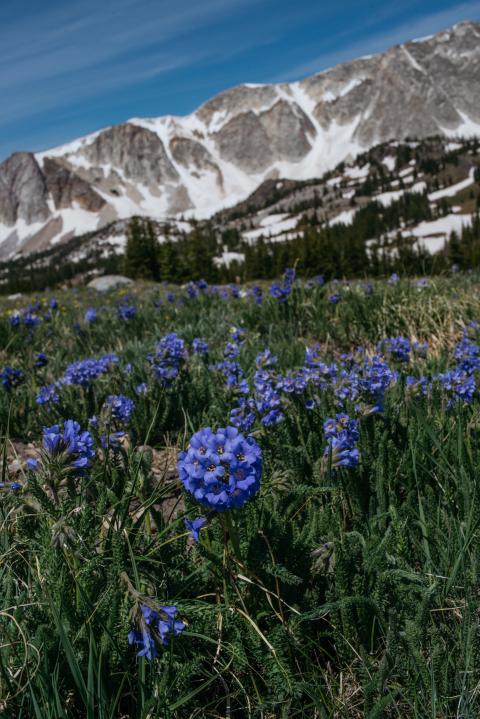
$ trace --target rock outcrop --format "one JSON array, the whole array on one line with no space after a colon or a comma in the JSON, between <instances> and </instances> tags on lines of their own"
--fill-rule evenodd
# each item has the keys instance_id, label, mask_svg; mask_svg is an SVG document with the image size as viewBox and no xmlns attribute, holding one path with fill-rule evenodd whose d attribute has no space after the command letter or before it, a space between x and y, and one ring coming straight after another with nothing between
<instances>
[{"instance_id":1,"label":"rock outcrop","mask_svg":"<svg viewBox=\"0 0 480 719\"><path fill-rule=\"evenodd\" d=\"M13 153L7 160L0 164L0 223L10 227L20 220L28 224L36 223L46 220L49 215L47 200L47 191L45 179L33 154L24 152Z\"/></svg>"}]
</instances>

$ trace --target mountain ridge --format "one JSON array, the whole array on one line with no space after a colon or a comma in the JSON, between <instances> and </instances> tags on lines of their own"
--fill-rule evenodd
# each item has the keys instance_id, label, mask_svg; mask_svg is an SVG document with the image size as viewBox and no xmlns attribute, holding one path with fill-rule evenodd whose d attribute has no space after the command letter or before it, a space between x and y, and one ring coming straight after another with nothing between
<instances>
[{"instance_id":1,"label":"mountain ridge","mask_svg":"<svg viewBox=\"0 0 480 719\"><path fill-rule=\"evenodd\" d=\"M266 85L245 84L231 88L204 102L192 115L135 118L40 153L15 153L0 164L0 259L27 255L137 214L163 219L182 216L204 218L246 199L263 181L279 179L309 180L381 142L442 134L448 137L480 135L480 23L464 22L432 36L394 46L385 52L350 61L295 82Z\"/></svg>"}]
</instances>

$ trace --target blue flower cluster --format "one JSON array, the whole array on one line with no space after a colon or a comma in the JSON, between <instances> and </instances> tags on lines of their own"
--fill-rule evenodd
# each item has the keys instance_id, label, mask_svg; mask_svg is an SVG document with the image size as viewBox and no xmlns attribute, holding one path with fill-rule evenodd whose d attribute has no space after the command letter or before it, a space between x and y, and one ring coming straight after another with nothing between
<instances>
[{"instance_id":1,"label":"blue flower cluster","mask_svg":"<svg viewBox=\"0 0 480 719\"><path fill-rule=\"evenodd\" d=\"M30 330L32 330L36 327L41 324L42 318L37 315L32 309L28 308L21 313L15 311L10 317L10 323L12 327L18 327L22 324Z\"/></svg>"},{"instance_id":2,"label":"blue flower cluster","mask_svg":"<svg viewBox=\"0 0 480 719\"><path fill-rule=\"evenodd\" d=\"M405 382L407 393L412 396L417 398L426 396L429 388L429 383L426 377L417 378L409 375L405 378Z\"/></svg>"},{"instance_id":3,"label":"blue flower cluster","mask_svg":"<svg viewBox=\"0 0 480 719\"><path fill-rule=\"evenodd\" d=\"M170 333L162 338L155 346L155 354L148 357L151 367L156 378L163 387L169 387L177 377L186 359L185 342L175 333Z\"/></svg>"},{"instance_id":4,"label":"blue flower cluster","mask_svg":"<svg viewBox=\"0 0 480 719\"><path fill-rule=\"evenodd\" d=\"M284 420L284 414L282 410L282 400L277 382L275 376L271 370L276 364L278 360L268 349L258 355L256 359L256 371L254 377L254 386L255 390L254 399L255 408L262 424L267 427L273 426Z\"/></svg>"},{"instance_id":5,"label":"blue flower cluster","mask_svg":"<svg viewBox=\"0 0 480 719\"><path fill-rule=\"evenodd\" d=\"M270 292L271 296L283 303L287 300L291 293L296 276L296 272L294 268L287 268L284 274L283 283L275 282L270 286Z\"/></svg>"},{"instance_id":6,"label":"blue flower cluster","mask_svg":"<svg viewBox=\"0 0 480 719\"><path fill-rule=\"evenodd\" d=\"M455 368L437 376L448 398L447 406L451 407L456 402L460 401L466 404L470 404L473 400L476 385L474 376L469 374L460 368Z\"/></svg>"},{"instance_id":7,"label":"blue flower cluster","mask_svg":"<svg viewBox=\"0 0 480 719\"><path fill-rule=\"evenodd\" d=\"M332 470L341 467L353 468L359 463L359 449L355 446L359 439L358 424L356 420L350 419L348 415L342 414L337 414L335 418L326 419L323 426L327 443L324 454L331 463Z\"/></svg>"},{"instance_id":8,"label":"blue flower cluster","mask_svg":"<svg viewBox=\"0 0 480 719\"><path fill-rule=\"evenodd\" d=\"M128 640L130 645L134 645L138 649L137 656L140 657L145 656L149 661L158 656L157 644L168 645L170 636L177 636L185 629L185 623L177 619L178 611L175 606L160 606L156 608L142 604L140 608L141 610L141 616L139 622L139 628L133 628L128 635Z\"/></svg>"},{"instance_id":9,"label":"blue flower cluster","mask_svg":"<svg viewBox=\"0 0 480 719\"><path fill-rule=\"evenodd\" d=\"M5 367L3 371L0 373L0 377L3 388L9 391L23 383L25 379L24 373L18 369L14 369L10 367Z\"/></svg>"},{"instance_id":10,"label":"blue flower cluster","mask_svg":"<svg viewBox=\"0 0 480 719\"><path fill-rule=\"evenodd\" d=\"M215 431L208 427L197 432L192 436L186 452L179 452L178 469L180 478L186 490L201 504L219 512L234 508L240 508L259 491L262 472L262 456L260 448L253 438L244 436L234 427L221 428Z\"/></svg>"},{"instance_id":11,"label":"blue flower cluster","mask_svg":"<svg viewBox=\"0 0 480 719\"><path fill-rule=\"evenodd\" d=\"M410 358L410 354L412 347L409 339L401 335L393 338L387 338L381 343L380 348L394 359L400 362L408 362Z\"/></svg>"},{"instance_id":12,"label":"blue flower cluster","mask_svg":"<svg viewBox=\"0 0 480 719\"><path fill-rule=\"evenodd\" d=\"M0 492L8 491L15 492L20 491L18 490L22 489L22 484L18 482L14 481L15 482L6 483L4 482L0 482Z\"/></svg>"},{"instance_id":13,"label":"blue flower cluster","mask_svg":"<svg viewBox=\"0 0 480 719\"><path fill-rule=\"evenodd\" d=\"M43 429L43 447L47 455L52 458L62 458L69 469L83 471L89 467L95 454L93 443L93 439L90 432L81 430L79 423L71 419L65 421L62 429L58 424Z\"/></svg>"},{"instance_id":14,"label":"blue flower cluster","mask_svg":"<svg viewBox=\"0 0 480 719\"><path fill-rule=\"evenodd\" d=\"M331 304L335 305L339 303L341 299L341 294L337 293L331 293L333 294L329 295L328 300Z\"/></svg>"},{"instance_id":15,"label":"blue flower cluster","mask_svg":"<svg viewBox=\"0 0 480 719\"><path fill-rule=\"evenodd\" d=\"M109 395L104 404L108 418L118 423L127 424L129 423L134 409L134 401L123 395Z\"/></svg>"},{"instance_id":16,"label":"blue flower cluster","mask_svg":"<svg viewBox=\"0 0 480 719\"><path fill-rule=\"evenodd\" d=\"M117 306L117 314L119 318L123 321L128 321L134 318L137 312L136 308L133 304L129 304L125 300Z\"/></svg>"},{"instance_id":17,"label":"blue flower cluster","mask_svg":"<svg viewBox=\"0 0 480 719\"><path fill-rule=\"evenodd\" d=\"M86 310L84 317L85 321L89 323L93 323L97 321L97 311L95 308L91 307Z\"/></svg>"},{"instance_id":18,"label":"blue flower cluster","mask_svg":"<svg viewBox=\"0 0 480 719\"><path fill-rule=\"evenodd\" d=\"M458 369L470 375L480 368L480 347L475 343L470 340L467 333L464 333L461 341L457 345L454 351L454 356L458 364Z\"/></svg>"},{"instance_id":19,"label":"blue flower cluster","mask_svg":"<svg viewBox=\"0 0 480 719\"><path fill-rule=\"evenodd\" d=\"M263 301L263 293L262 289L258 286L253 286L249 291L249 296L251 296L256 305L261 305Z\"/></svg>"},{"instance_id":20,"label":"blue flower cluster","mask_svg":"<svg viewBox=\"0 0 480 719\"><path fill-rule=\"evenodd\" d=\"M99 376L108 372L114 365L118 363L118 357L114 354L108 354L97 359L91 358L75 362L68 365L60 382L65 385L76 385L85 388L91 385L92 381Z\"/></svg>"},{"instance_id":21,"label":"blue flower cluster","mask_svg":"<svg viewBox=\"0 0 480 719\"><path fill-rule=\"evenodd\" d=\"M36 397L36 403L40 405L49 405L54 404L59 402L60 398L57 389L57 384L53 383L40 389Z\"/></svg>"},{"instance_id":22,"label":"blue flower cluster","mask_svg":"<svg viewBox=\"0 0 480 719\"><path fill-rule=\"evenodd\" d=\"M186 288L187 296L190 299L194 299L198 297L201 293L209 289L209 286L205 279L202 279L189 282Z\"/></svg>"},{"instance_id":23,"label":"blue flower cluster","mask_svg":"<svg viewBox=\"0 0 480 719\"><path fill-rule=\"evenodd\" d=\"M208 354L209 350L209 346L207 342L200 338L194 338L192 345L193 352L196 354L204 355Z\"/></svg>"},{"instance_id":24,"label":"blue flower cluster","mask_svg":"<svg viewBox=\"0 0 480 719\"><path fill-rule=\"evenodd\" d=\"M355 409L362 415L379 413L383 411L385 392L398 379L398 372L392 370L383 357L375 355L371 358L366 358L361 362L354 362L349 370L343 369L339 372L338 381L335 391L336 396L342 400L360 400Z\"/></svg>"},{"instance_id":25,"label":"blue flower cluster","mask_svg":"<svg viewBox=\"0 0 480 719\"><path fill-rule=\"evenodd\" d=\"M200 537L199 536L200 530L206 525L207 521L207 517L201 517L192 520L188 518L184 518L184 523L189 532L191 537L193 541L198 542Z\"/></svg>"},{"instance_id":26,"label":"blue flower cluster","mask_svg":"<svg viewBox=\"0 0 480 719\"><path fill-rule=\"evenodd\" d=\"M38 353L36 353L35 358L34 366L39 369L44 367L48 364L48 360L46 355L42 352Z\"/></svg>"},{"instance_id":27,"label":"blue flower cluster","mask_svg":"<svg viewBox=\"0 0 480 719\"><path fill-rule=\"evenodd\" d=\"M23 325L29 330L30 335L37 326L44 322L49 322L52 318L52 312L58 308L58 303L55 298L51 298L47 303L45 299L41 301L35 301L24 308L20 310L16 310L10 314L9 320L11 327L17 328Z\"/></svg>"},{"instance_id":28,"label":"blue flower cluster","mask_svg":"<svg viewBox=\"0 0 480 719\"><path fill-rule=\"evenodd\" d=\"M230 331L230 341L226 344L223 354L225 359L221 362L211 366L211 369L222 372L226 380L227 388L237 397L248 394L249 390L248 384L244 376L243 370L237 359L239 357L241 348L245 341L245 334L243 329L234 327Z\"/></svg>"}]
</instances>

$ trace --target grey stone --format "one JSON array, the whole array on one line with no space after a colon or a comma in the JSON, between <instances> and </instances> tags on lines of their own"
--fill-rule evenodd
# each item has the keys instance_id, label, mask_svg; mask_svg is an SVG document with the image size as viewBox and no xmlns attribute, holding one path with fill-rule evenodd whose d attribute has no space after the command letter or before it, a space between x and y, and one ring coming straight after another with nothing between
<instances>
[{"instance_id":1,"label":"grey stone","mask_svg":"<svg viewBox=\"0 0 480 719\"><path fill-rule=\"evenodd\" d=\"M121 287L133 286L134 281L129 278L119 275L106 275L93 279L87 285L87 287L92 288L100 292L104 292Z\"/></svg>"}]
</instances>

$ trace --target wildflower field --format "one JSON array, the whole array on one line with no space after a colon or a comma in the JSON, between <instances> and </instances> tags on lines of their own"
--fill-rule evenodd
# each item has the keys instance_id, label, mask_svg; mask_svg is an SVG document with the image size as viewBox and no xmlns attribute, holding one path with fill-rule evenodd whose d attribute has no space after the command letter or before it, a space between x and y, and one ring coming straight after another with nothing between
<instances>
[{"instance_id":1,"label":"wildflower field","mask_svg":"<svg viewBox=\"0 0 480 719\"><path fill-rule=\"evenodd\" d=\"M480 405L477 378L480 367L480 276L458 273L433 279L400 279L324 284L321 278L302 282L288 269L282 281L260 287L211 287L201 280L180 289L146 283L102 295L86 288L0 302L0 415L2 467L0 490L0 715L13 719L319 718L473 718L480 715Z\"/></svg>"}]
</instances>

